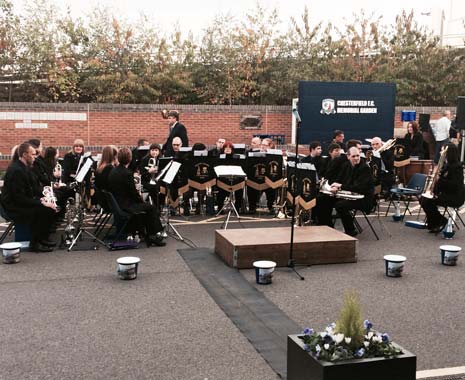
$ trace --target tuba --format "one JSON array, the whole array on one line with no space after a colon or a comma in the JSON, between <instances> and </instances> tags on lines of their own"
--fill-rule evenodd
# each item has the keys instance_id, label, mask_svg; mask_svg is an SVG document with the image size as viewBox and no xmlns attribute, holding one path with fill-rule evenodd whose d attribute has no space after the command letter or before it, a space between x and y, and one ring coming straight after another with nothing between
<instances>
[{"instance_id":1,"label":"tuba","mask_svg":"<svg viewBox=\"0 0 465 380\"><path fill-rule=\"evenodd\" d=\"M427 185L425 191L421 196L426 198L431 199L435 197L434 190L435 188L443 167L445 163L448 147L446 146L442 151L437 165L432 175L432 178Z\"/></svg>"}]
</instances>

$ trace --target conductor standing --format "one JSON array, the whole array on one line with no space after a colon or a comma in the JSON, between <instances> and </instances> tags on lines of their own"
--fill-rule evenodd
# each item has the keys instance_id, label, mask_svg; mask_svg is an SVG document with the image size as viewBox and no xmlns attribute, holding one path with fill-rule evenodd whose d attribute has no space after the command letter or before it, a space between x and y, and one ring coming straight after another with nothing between
<instances>
[{"instance_id":1,"label":"conductor standing","mask_svg":"<svg viewBox=\"0 0 465 380\"><path fill-rule=\"evenodd\" d=\"M168 114L168 121L170 128L170 132L168 137L163 147L163 155L166 157L170 157L174 155L174 150L173 152L172 144L173 138L178 137L181 139L183 148L188 146L188 140L187 131L184 125L179 122L179 112L174 110L170 110Z\"/></svg>"}]
</instances>

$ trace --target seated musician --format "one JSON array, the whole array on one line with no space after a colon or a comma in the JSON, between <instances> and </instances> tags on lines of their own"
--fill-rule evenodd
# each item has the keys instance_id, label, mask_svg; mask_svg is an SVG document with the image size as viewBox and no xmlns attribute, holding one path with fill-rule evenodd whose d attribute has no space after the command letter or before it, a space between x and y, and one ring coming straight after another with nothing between
<instances>
[{"instance_id":1,"label":"seated musician","mask_svg":"<svg viewBox=\"0 0 465 380\"><path fill-rule=\"evenodd\" d=\"M158 186L154 181L159 173L159 160L161 153L161 145L154 143L150 145L149 150L147 154L141 161L139 167L139 172L141 176L141 182L144 189L148 192L151 199L153 203L157 205L158 209L161 203L160 200L159 184Z\"/></svg>"},{"instance_id":2,"label":"seated musician","mask_svg":"<svg viewBox=\"0 0 465 380\"><path fill-rule=\"evenodd\" d=\"M318 173L319 178L326 178L326 171L333 161L335 159L341 155L341 149L339 145L335 143L331 143L328 148L328 156L322 158L320 166L320 170Z\"/></svg>"},{"instance_id":3,"label":"seated musician","mask_svg":"<svg viewBox=\"0 0 465 380\"><path fill-rule=\"evenodd\" d=\"M233 157L234 149L233 143L230 141L226 141L223 145L222 153L226 159L230 159ZM218 195L217 199L218 207L218 211L222 209L224 205L225 198L229 195L229 192L221 188L218 188ZM234 205L239 213L242 206L243 198L243 189L241 188L234 192L235 201ZM221 160L220 160L218 165L222 165Z\"/></svg>"},{"instance_id":4,"label":"seated musician","mask_svg":"<svg viewBox=\"0 0 465 380\"><path fill-rule=\"evenodd\" d=\"M50 230L50 226L54 224L56 209L56 205L52 202L47 201L45 197L40 197L35 194L33 186L33 177L31 171L36 154L36 151L30 143L22 143L16 150L18 159L14 159L10 164L6 172L4 179L4 184L1 195L2 204L9 216L13 219L15 223L30 225L31 231L30 249L36 252L50 252L57 243L49 240Z\"/></svg>"},{"instance_id":5,"label":"seated musician","mask_svg":"<svg viewBox=\"0 0 465 380\"><path fill-rule=\"evenodd\" d=\"M414 121L412 121L407 124L407 132L404 137L406 148L410 155L411 156L416 156L420 159L424 159L424 149L423 151L424 142L422 134L419 130L419 125Z\"/></svg>"},{"instance_id":6,"label":"seated musician","mask_svg":"<svg viewBox=\"0 0 465 380\"><path fill-rule=\"evenodd\" d=\"M250 149L248 150L253 151L261 151L262 144L261 139L260 137L253 137L251 140Z\"/></svg>"},{"instance_id":7,"label":"seated musician","mask_svg":"<svg viewBox=\"0 0 465 380\"><path fill-rule=\"evenodd\" d=\"M342 153L342 149L341 148L339 156L332 159L328 165L325 170L325 179L327 179L329 183L333 183L338 175L340 171L342 166L347 162L347 157L346 153ZM361 151L361 140L349 139L346 144L346 152L352 147L357 147Z\"/></svg>"},{"instance_id":8,"label":"seated musician","mask_svg":"<svg viewBox=\"0 0 465 380\"><path fill-rule=\"evenodd\" d=\"M359 148L351 147L347 152L347 156L348 160L342 166L338 176L336 177L336 181L331 184L331 192L335 195L340 190L345 190L364 195L363 199L348 200L321 193L317 196L316 207L317 220L319 225L327 225L333 227L332 218L332 209L336 209L340 217L344 227L345 233L351 236L357 236L357 231L355 228L350 210L359 209L368 212L372 209L373 203L373 181L370 169L366 163L361 161Z\"/></svg>"},{"instance_id":9,"label":"seated musician","mask_svg":"<svg viewBox=\"0 0 465 380\"><path fill-rule=\"evenodd\" d=\"M97 190L97 199L101 205L101 203L103 196L101 193L101 190L110 191L108 182L108 178L110 173L114 167L118 165L117 157L118 149L112 145L108 145L103 148L101 160L100 161L95 172L95 186Z\"/></svg>"},{"instance_id":10,"label":"seated musician","mask_svg":"<svg viewBox=\"0 0 465 380\"><path fill-rule=\"evenodd\" d=\"M310 154L306 157L302 159L303 164L304 163L310 163L314 165L316 169L317 173L319 173L321 168L322 160L321 153L322 155L322 150L321 143L318 141L312 141L309 146L310 152Z\"/></svg>"},{"instance_id":11,"label":"seated musician","mask_svg":"<svg viewBox=\"0 0 465 380\"><path fill-rule=\"evenodd\" d=\"M132 172L137 172L139 169L142 156L139 152L143 152L144 155L146 151L141 148L150 145L149 141L148 140L144 138L140 138L137 142L137 146L132 150L132 160L130 165L129 168Z\"/></svg>"},{"instance_id":12,"label":"seated musician","mask_svg":"<svg viewBox=\"0 0 465 380\"><path fill-rule=\"evenodd\" d=\"M136 216L140 229L140 233L145 235L145 239L148 246L152 245L163 246L166 244L160 234L163 230L158 211L156 207L143 202L143 201L135 186L133 173L128 168L132 158L131 150L127 148L123 148L118 152L117 157L119 164L112 169L108 177L108 186L110 191L114 196L122 210L130 213L143 211L144 213Z\"/></svg>"},{"instance_id":13,"label":"seated musician","mask_svg":"<svg viewBox=\"0 0 465 380\"><path fill-rule=\"evenodd\" d=\"M341 130L335 130L333 133L333 138L332 143L335 143L339 145L341 149L343 149L345 148L344 143L344 137L345 139L344 132Z\"/></svg>"},{"instance_id":14,"label":"seated musician","mask_svg":"<svg viewBox=\"0 0 465 380\"><path fill-rule=\"evenodd\" d=\"M455 208L462 206L465 200L465 195L463 167L459 157L459 150L455 144L450 143L446 145L447 149L445 159L445 163L440 172L438 179L432 192L434 196L431 199L424 196L421 199L421 205L426 215L427 228L432 232L436 233L441 231L447 225L447 219L438 210L438 206L454 207Z\"/></svg>"},{"instance_id":15,"label":"seated musician","mask_svg":"<svg viewBox=\"0 0 465 380\"><path fill-rule=\"evenodd\" d=\"M394 163L394 155L391 149L381 151L380 155L381 161L381 166L379 174L379 178L383 193L389 193L390 189L394 186L395 182ZM373 150L376 151L380 149L383 145L382 140L378 137L373 137L371 143Z\"/></svg>"},{"instance_id":16,"label":"seated musician","mask_svg":"<svg viewBox=\"0 0 465 380\"><path fill-rule=\"evenodd\" d=\"M75 176L79 165L80 159L84 153L84 141L81 139L76 139L73 144L72 150L66 154L63 159L63 163L62 168L63 172L62 177L63 175L63 182L67 184L74 181Z\"/></svg>"},{"instance_id":17,"label":"seated musician","mask_svg":"<svg viewBox=\"0 0 465 380\"><path fill-rule=\"evenodd\" d=\"M215 148L211 149L208 154L209 154L210 157L219 157L220 154L223 146L226 141L224 138L218 138L216 142L216 144Z\"/></svg>"}]
</instances>

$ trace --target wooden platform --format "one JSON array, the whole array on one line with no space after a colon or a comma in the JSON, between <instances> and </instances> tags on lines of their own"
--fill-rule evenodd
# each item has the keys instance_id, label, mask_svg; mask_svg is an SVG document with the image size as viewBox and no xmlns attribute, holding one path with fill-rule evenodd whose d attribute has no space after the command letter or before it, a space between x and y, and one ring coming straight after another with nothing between
<instances>
[{"instance_id":1,"label":"wooden platform","mask_svg":"<svg viewBox=\"0 0 465 380\"><path fill-rule=\"evenodd\" d=\"M215 252L230 266L240 269L253 268L253 262L259 260L270 260L276 262L278 266L287 266L289 260L291 227L279 227L275 228L258 228L223 230L215 230ZM296 264L324 264L357 262L356 250L358 240L334 229L326 226L311 226L309 227L296 227L294 231L294 258Z\"/></svg>"}]
</instances>

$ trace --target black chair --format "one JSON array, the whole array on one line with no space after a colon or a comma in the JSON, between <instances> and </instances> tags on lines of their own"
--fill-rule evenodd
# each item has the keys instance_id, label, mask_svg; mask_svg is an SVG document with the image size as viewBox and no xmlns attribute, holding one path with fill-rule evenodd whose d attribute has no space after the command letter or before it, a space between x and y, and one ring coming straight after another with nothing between
<instances>
[{"instance_id":1,"label":"black chair","mask_svg":"<svg viewBox=\"0 0 465 380\"><path fill-rule=\"evenodd\" d=\"M376 211L378 219L379 219L379 205L381 189L381 188L380 184L375 191L375 193L373 197L374 199L374 204L371 210L367 212L368 211L360 210L356 209L352 210L353 222L355 227L359 233L363 232L363 229L360 224L356 219L356 216L358 212L362 213L363 216L366 222L375 236L377 240L380 240L378 235L373 225L370 220L369 221L368 215Z\"/></svg>"},{"instance_id":2,"label":"black chair","mask_svg":"<svg viewBox=\"0 0 465 380\"><path fill-rule=\"evenodd\" d=\"M405 209L402 217L404 218L407 212L407 211L411 214L409 207L411 200L416 199L419 203L421 195L424 191L425 185L426 185L427 175L422 173L415 173L411 178L406 187L401 188L395 187L390 190L390 201L385 216L387 216L391 206L395 200L400 200L405 204ZM420 214L420 207L418 214Z\"/></svg>"},{"instance_id":3,"label":"black chair","mask_svg":"<svg viewBox=\"0 0 465 380\"><path fill-rule=\"evenodd\" d=\"M105 227L113 215L112 210L105 196L101 190L97 190L96 197L98 205L101 207L100 212L97 216L95 221L94 228L95 226L94 234L97 238L102 233Z\"/></svg>"},{"instance_id":4,"label":"black chair","mask_svg":"<svg viewBox=\"0 0 465 380\"><path fill-rule=\"evenodd\" d=\"M0 243L1 245L6 238L6 237L11 234L14 230L14 221L9 217L0 200L0 215L8 224L8 225L5 231L4 231L0 237Z\"/></svg>"},{"instance_id":5,"label":"black chair","mask_svg":"<svg viewBox=\"0 0 465 380\"><path fill-rule=\"evenodd\" d=\"M111 211L113 216L113 224L108 230L104 237L104 240L109 237L109 233L114 226L116 230L115 236L109 244L109 249L112 250L122 248L126 249L131 248L136 248L125 245L121 246L121 245L116 244L126 231L128 224L138 215L144 214L146 212L129 212L122 210L113 195L113 194L107 191L102 191L102 192Z\"/></svg>"}]
</instances>

